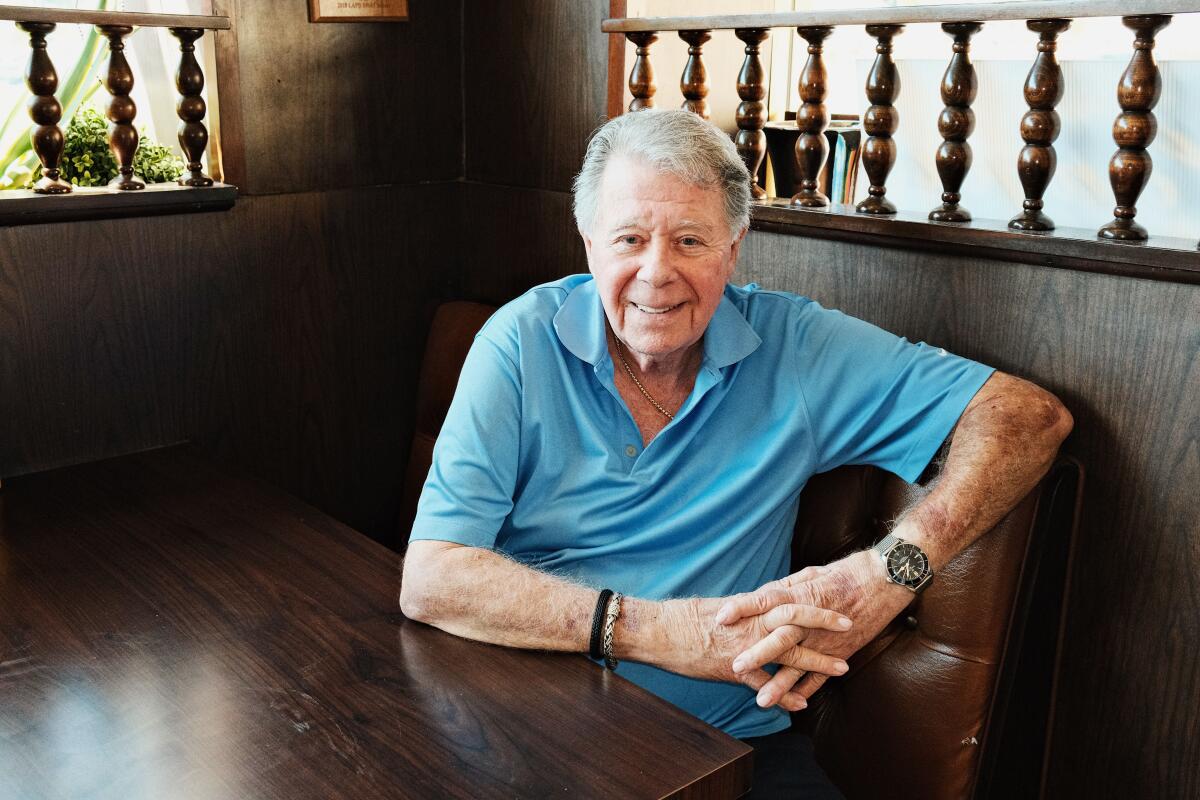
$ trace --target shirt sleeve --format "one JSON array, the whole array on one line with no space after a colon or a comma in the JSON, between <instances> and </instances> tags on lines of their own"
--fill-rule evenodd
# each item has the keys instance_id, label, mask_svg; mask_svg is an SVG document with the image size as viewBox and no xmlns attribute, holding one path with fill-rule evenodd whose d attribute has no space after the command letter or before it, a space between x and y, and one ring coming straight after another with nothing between
<instances>
[{"instance_id":1,"label":"shirt sleeve","mask_svg":"<svg viewBox=\"0 0 1200 800\"><path fill-rule=\"evenodd\" d=\"M410 541L429 539L447 541L471 546L492 547L506 517L512 511L519 454L521 378L513 359L483 333L476 337L465 360L451 405L434 447L431 468L420 497Z\"/></svg>"},{"instance_id":2,"label":"shirt sleeve","mask_svg":"<svg viewBox=\"0 0 1200 800\"><path fill-rule=\"evenodd\" d=\"M915 344L861 320L810 303L803 314L797 351L800 393L806 403L818 458L818 473L848 464L870 464L892 472L909 482L916 482L969 403L993 372L992 368L920 342Z\"/></svg>"}]
</instances>

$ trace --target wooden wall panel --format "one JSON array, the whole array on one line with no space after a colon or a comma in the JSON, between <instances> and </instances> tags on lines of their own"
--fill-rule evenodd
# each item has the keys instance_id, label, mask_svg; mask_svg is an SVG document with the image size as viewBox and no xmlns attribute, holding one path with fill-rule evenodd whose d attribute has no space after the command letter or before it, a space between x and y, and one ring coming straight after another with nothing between
<instances>
[{"instance_id":1,"label":"wooden wall panel","mask_svg":"<svg viewBox=\"0 0 1200 800\"><path fill-rule=\"evenodd\" d=\"M535 285L567 275L587 271L586 257L574 222L571 195L560 192L472 183L464 184L464 201L462 270L454 289L456 298L496 304L502 304Z\"/></svg>"},{"instance_id":2,"label":"wooden wall panel","mask_svg":"<svg viewBox=\"0 0 1200 800\"><path fill-rule=\"evenodd\" d=\"M237 27L246 174L244 191L254 194L309 191L315 189L454 179L463 175L462 72L462 4L440 0L409 0L409 23L309 23L304 0L262 0L228 3Z\"/></svg>"},{"instance_id":3,"label":"wooden wall panel","mask_svg":"<svg viewBox=\"0 0 1200 800\"><path fill-rule=\"evenodd\" d=\"M464 57L466 152L466 178L473 181L567 191L578 169L589 134L605 120L608 37L598 32L608 10L608 0L516 0L502 3L467 4L464 22Z\"/></svg>"},{"instance_id":4,"label":"wooden wall panel","mask_svg":"<svg viewBox=\"0 0 1200 800\"><path fill-rule=\"evenodd\" d=\"M453 245L461 209L459 184L393 187L244 199L229 213L0 229L0 477L191 439L380 539L390 533L411 431L416 373L431 310L447 295L460 255ZM55 258L58 248L84 256Z\"/></svg>"},{"instance_id":5,"label":"wooden wall panel","mask_svg":"<svg viewBox=\"0 0 1200 800\"><path fill-rule=\"evenodd\" d=\"M1086 486L1053 736L1048 797L1200 797L1200 501L1200 350L1200 287L1089 274L994 261L964 259L752 231L744 248L737 279L801 293L914 339L922 339L1029 378L1057 393L1076 415L1076 429L1065 449L1085 464Z\"/></svg>"}]
</instances>

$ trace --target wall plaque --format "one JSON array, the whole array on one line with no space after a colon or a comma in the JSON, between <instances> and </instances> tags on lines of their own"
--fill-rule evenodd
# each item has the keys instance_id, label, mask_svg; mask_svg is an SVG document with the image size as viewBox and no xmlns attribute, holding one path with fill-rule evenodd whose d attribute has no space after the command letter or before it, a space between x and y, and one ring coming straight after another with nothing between
<instances>
[{"instance_id":1,"label":"wall plaque","mask_svg":"<svg viewBox=\"0 0 1200 800\"><path fill-rule=\"evenodd\" d=\"M408 0L309 0L309 14L311 22L399 21L408 21Z\"/></svg>"}]
</instances>

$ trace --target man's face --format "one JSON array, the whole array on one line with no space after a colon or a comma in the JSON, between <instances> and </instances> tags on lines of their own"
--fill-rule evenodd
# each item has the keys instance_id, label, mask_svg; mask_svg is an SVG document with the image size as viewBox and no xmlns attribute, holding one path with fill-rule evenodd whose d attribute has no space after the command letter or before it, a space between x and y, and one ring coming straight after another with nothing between
<instances>
[{"instance_id":1,"label":"man's face","mask_svg":"<svg viewBox=\"0 0 1200 800\"><path fill-rule=\"evenodd\" d=\"M658 361L682 355L701 338L722 297L724 288L733 273L742 237L731 238L720 191L701 188L656 170L637 159L617 158L608 163L602 182L596 215L591 231L581 231L588 259L608 319L616 335L634 352Z\"/></svg>"}]
</instances>

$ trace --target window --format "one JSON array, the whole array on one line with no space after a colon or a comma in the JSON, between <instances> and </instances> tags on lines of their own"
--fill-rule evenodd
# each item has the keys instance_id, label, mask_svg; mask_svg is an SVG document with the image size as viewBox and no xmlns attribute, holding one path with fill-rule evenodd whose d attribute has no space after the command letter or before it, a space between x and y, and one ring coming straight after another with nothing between
<instances>
[{"instance_id":1,"label":"window","mask_svg":"<svg viewBox=\"0 0 1200 800\"><path fill-rule=\"evenodd\" d=\"M132 97L138 109L134 123L144 139L169 147L181 161L183 156L175 137L179 121L175 109L178 93L173 80L180 58L179 41L163 28L140 28L126 38L126 53L135 77ZM30 95L24 80L30 52L29 35L10 22L0 22L0 189L23 188L39 161L28 145L31 122L25 107ZM87 107L103 114L110 98L102 83L108 60L107 42L89 25L61 24L47 37L48 51L59 78L57 95L65 110L60 125L65 131L72 115ZM44 0L39 7L52 8L186 14L211 14L211 0ZM198 59L207 79L204 97L210 108L204 124L209 125L214 113L209 95L215 74L210 31L196 43ZM28 5L27 0L0 0L0 5Z\"/></svg>"}]
</instances>

